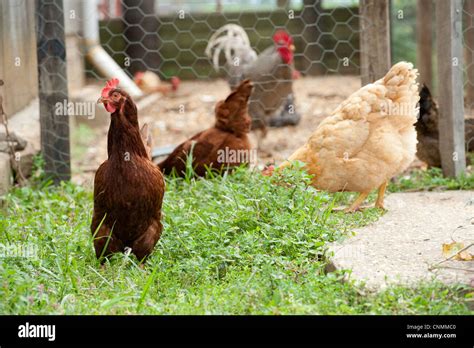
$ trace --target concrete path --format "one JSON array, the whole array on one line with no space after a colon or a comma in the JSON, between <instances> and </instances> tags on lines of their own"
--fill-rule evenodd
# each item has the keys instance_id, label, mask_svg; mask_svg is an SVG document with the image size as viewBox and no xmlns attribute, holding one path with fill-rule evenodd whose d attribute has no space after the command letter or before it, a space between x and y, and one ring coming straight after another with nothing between
<instances>
[{"instance_id":1,"label":"concrete path","mask_svg":"<svg viewBox=\"0 0 474 348\"><path fill-rule=\"evenodd\" d=\"M372 290L382 289L390 284L414 285L423 280L437 279L447 284L474 282L474 261L450 261L442 263L443 267L430 271L430 267L445 259L442 253L442 245L453 241L462 242L467 246L474 241L474 191L447 191L443 192L430 192L398 193L387 195L385 203L388 212L372 225L356 230L355 235L331 246L331 250L334 254L328 267L329 270L340 269L352 270L351 278L363 282ZM467 250L474 255L474 246Z\"/></svg>"}]
</instances>

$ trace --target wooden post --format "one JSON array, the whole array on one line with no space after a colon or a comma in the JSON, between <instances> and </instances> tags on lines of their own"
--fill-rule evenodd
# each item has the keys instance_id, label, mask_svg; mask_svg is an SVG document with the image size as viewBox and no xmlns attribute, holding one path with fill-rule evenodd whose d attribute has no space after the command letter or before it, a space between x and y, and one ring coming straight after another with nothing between
<instances>
[{"instance_id":1,"label":"wooden post","mask_svg":"<svg viewBox=\"0 0 474 348\"><path fill-rule=\"evenodd\" d=\"M450 1L436 1L436 25L438 68L438 98L440 114L439 119L439 133L441 161L444 175L454 177L464 172L466 167L465 158L463 79L462 12L462 0L452 0Z\"/></svg>"},{"instance_id":2,"label":"wooden post","mask_svg":"<svg viewBox=\"0 0 474 348\"><path fill-rule=\"evenodd\" d=\"M361 61L361 70L362 86L370 83L384 76L391 67L390 36L390 21L389 10L390 0L360 0L360 5L359 9L361 17L360 19L361 31L360 39Z\"/></svg>"},{"instance_id":3,"label":"wooden post","mask_svg":"<svg viewBox=\"0 0 474 348\"><path fill-rule=\"evenodd\" d=\"M466 103L465 107L467 108L466 112L470 117L474 117L474 21L474 0L464 0L464 11L466 27L464 31L465 53L466 79L466 88L465 92L466 94L465 103Z\"/></svg>"},{"instance_id":4,"label":"wooden post","mask_svg":"<svg viewBox=\"0 0 474 348\"><path fill-rule=\"evenodd\" d=\"M417 0L416 26L417 48L417 67L420 74L419 81L427 85L432 90L432 0Z\"/></svg>"},{"instance_id":5,"label":"wooden post","mask_svg":"<svg viewBox=\"0 0 474 348\"><path fill-rule=\"evenodd\" d=\"M38 78L41 138L41 149L45 162L45 174L57 184L60 180L69 180L71 175L70 158L69 122L67 108L58 113L57 105L68 105L68 90L66 66L66 58L64 24L63 0L36 0L36 6L37 59L38 65Z\"/></svg>"}]
</instances>

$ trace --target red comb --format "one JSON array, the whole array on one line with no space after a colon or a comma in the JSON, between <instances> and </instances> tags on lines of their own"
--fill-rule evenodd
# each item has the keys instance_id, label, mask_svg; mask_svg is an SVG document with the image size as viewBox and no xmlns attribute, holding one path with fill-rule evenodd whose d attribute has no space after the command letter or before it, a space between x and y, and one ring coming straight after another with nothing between
<instances>
[{"instance_id":1,"label":"red comb","mask_svg":"<svg viewBox=\"0 0 474 348\"><path fill-rule=\"evenodd\" d=\"M267 166L263 169L261 173L262 173L263 176L272 176L275 170L275 166L274 165L271 165Z\"/></svg>"},{"instance_id":2,"label":"red comb","mask_svg":"<svg viewBox=\"0 0 474 348\"><path fill-rule=\"evenodd\" d=\"M109 92L113 89L117 88L119 84L119 80L116 78L110 79L112 80L107 81L106 86L102 89L101 96L104 97L108 97Z\"/></svg>"},{"instance_id":3,"label":"red comb","mask_svg":"<svg viewBox=\"0 0 474 348\"><path fill-rule=\"evenodd\" d=\"M145 73L142 71L138 71L135 75L134 77L135 81L140 80L143 78Z\"/></svg>"},{"instance_id":4,"label":"red comb","mask_svg":"<svg viewBox=\"0 0 474 348\"><path fill-rule=\"evenodd\" d=\"M178 78L180 77L173 76L173 78L172 76L170 80L173 90L175 91L177 90L181 82L182 81Z\"/></svg>"},{"instance_id":5,"label":"red comb","mask_svg":"<svg viewBox=\"0 0 474 348\"><path fill-rule=\"evenodd\" d=\"M285 31L283 30L279 30L274 34L273 39L275 43L283 43L289 45L293 44L293 40L291 36Z\"/></svg>"}]
</instances>

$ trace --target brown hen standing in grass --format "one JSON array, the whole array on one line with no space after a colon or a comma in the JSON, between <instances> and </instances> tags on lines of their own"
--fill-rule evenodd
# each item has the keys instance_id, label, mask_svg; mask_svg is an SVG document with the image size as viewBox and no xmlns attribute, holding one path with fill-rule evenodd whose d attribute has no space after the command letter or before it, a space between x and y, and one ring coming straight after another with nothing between
<instances>
[{"instance_id":1,"label":"brown hen standing in grass","mask_svg":"<svg viewBox=\"0 0 474 348\"><path fill-rule=\"evenodd\" d=\"M195 135L181 144L163 161L158 165L164 174L169 174L174 170L178 176L184 176L186 171L186 161L192 149L192 164L195 174L199 176L204 176L209 168L220 170L229 167L233 167L250 162L251 146L248 137L251 125L251 119L248 113L248 101L253 86L249 80L245 80L223 101L218 102L215 108L216 122L214 126Z\"/></svg>"},{"instance_id":2,"label":"brown hen standing in grass","mask_svg":"<svg viewBox=\"0 0 474 348\"><path fill-rule=\"evenodd\" d=\"M94 186L94 211L91 226L91 230L94 237L94 245L97 257L105 256L131 248L131 252L142 262L150 254L162 234L161 214L162 204L165 188L164 180L161 172L151 161L141 137L138 122L136 105L130 96L118 87L119 80L113 79L107 83L98 102L103 103L107 111L111 113L111 120L108 135L108 158L98 169L95 175Z\"/></svg>"}]
</instances>

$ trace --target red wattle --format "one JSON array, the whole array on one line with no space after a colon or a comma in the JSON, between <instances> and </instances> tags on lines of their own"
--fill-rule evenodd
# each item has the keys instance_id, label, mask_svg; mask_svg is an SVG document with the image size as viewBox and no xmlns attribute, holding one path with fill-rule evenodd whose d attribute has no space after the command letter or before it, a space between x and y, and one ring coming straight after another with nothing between
<instances>
[{"instance_id":1,"label":"red wattle","mask_svg":"<svg viewBox=\"0 0 474 348\"><path fill-rule=\"evenodd\" d=\"M280 56L285 64L291 64L293 60L293 54L289 48L285 47L279 47L278 50L278 52Z\"/></svg>"},{"instance_id":2,"label":"red wattle","mask_svg":"<svg viewBox=\"0 0 474 348\"><path fill-rule=\"evenodd\" d=\"M107 103L104 103L105 108L108 112L113 113L116 111L116 108L113 106Z\"/></svg>"}]
</instances>

